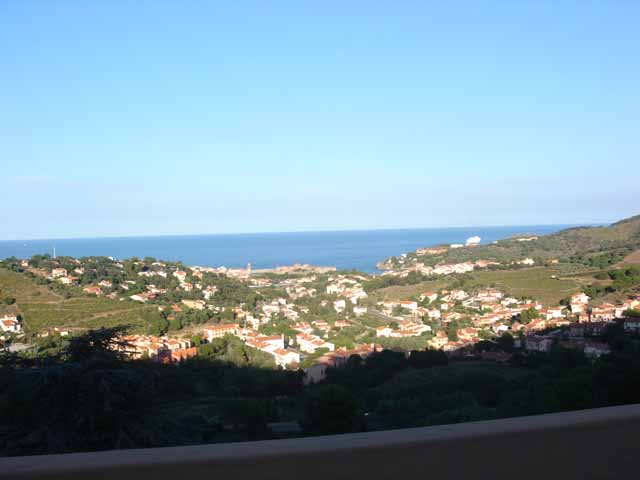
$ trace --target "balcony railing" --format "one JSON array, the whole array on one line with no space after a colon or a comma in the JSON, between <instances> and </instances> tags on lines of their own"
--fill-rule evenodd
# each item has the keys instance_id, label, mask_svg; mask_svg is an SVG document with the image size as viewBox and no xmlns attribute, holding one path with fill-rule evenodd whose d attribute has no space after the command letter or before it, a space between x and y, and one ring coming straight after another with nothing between
<instances>
[{"instance_id":1,"label":"balcony railing","mask_svg":"<svg viewBox=\"0 0 640 480\"><path fill-rule=\"evenodd\" d=\"M638 460L640 456L640 404L553 414L431 427L332 436L239 443L6 458L0 459L0 478L23 479L111 479L115 480L214 479L218 480L351 479L365 480L418 478L423 479L579 479L638 478Z\"/></svg>"}]
</instances>

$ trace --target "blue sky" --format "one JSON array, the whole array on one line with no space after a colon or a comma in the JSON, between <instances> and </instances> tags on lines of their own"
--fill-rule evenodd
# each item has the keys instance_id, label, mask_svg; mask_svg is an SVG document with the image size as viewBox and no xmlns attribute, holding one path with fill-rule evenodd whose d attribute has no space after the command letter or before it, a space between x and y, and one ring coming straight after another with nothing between
<instances>
[{"instance_id":1,"label":"blue sky","mask_svg":"<svg viewBox=\"0 0 640 480\"><path fill-rule=\"evenodd\" d=\"M278 1L270 2L122 1L96 2L0 1L0 155L4 179L0 194L0 239L411 227L605 222L640 213L638 154L640 150L640 63L639 2L572 2Z\"/></svg>"}]
</instances>

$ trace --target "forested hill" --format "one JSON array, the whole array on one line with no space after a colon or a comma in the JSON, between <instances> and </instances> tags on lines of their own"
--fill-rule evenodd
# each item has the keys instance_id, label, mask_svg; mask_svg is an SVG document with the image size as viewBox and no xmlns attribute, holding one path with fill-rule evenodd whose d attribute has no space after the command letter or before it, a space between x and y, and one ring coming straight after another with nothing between
<instances>
[{"instance_id":1,"label":"forested hill","mask_svg":"<svg viewBox=\"0 0 640 480\"><path fill-rule=\"evenodd\" d=\"M598 227L577 227L566 229L556 233L548 235L547 237L571 241L576 243L575 248L580 249L598 248L607 242L626 242L637 238L640 234L640 214L614 223L608 226Z\"/></svg>"},{"instance_id":2,"label":"forested hill","mask_svg":"<svg viewBox=\"0 0 640 480\"><path fill-rule=\"evenodd\" d=\"M535 260L536 264L543 264L551 261L555 263L579 265L602 268L616 264L636 250L640 249L640 214L604 227L577 227L566 229L556 233L538 237L532 236L507 238L487 245L450 249L438 254L419 254L415 252L408 253L404 260L399 257L392 257L381 263L387 268L405 267L414 262L421 262L427 265L475 261L480 259L508 264L527 258Z\"/></svg>"}]
</instances>

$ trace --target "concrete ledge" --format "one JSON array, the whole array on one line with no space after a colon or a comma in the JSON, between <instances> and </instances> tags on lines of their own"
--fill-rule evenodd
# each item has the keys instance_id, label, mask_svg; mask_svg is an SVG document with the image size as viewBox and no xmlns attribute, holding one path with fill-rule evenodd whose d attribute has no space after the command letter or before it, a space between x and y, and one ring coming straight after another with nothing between
<instances>
[{"instance_id":1,"label":"concrete ledge","mask_svg":"<svg viewBox=\"0 0 640 480\"><path fill-rule=\"evenodd\" d=\"M400 478L411 474L439 478L502 478L533 479L562 477L575 479L635 477L637 472L633 465L640 452L640 404L535 416L421 428L296 439L149 449L143 449L22 457L0 458L0 478L95 479L173 479L185 476L194 478L273 479L295 476L305 479L348 478Z\"/></svg>"}]
</instances>

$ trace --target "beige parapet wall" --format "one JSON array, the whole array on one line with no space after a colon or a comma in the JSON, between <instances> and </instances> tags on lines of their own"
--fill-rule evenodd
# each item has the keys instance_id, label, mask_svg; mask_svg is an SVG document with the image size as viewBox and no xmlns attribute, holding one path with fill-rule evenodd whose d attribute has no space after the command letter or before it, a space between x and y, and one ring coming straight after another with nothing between
<instances>
[{"instance_id":1,"label":"beige parapet wall","mask_svg":"<svg viewBox=\"0 0 640 480\"><path fill-rule=\"evenodd\" d=\"M23 479L110 479L117 480L212 479L221 480L348 479L352 480L393 479L507 479L512 480L640 478L640 404L544 415L431 427L308 438L225 444L5 458L0 459L0 478Z\"/></svg>"}]
</instances>

